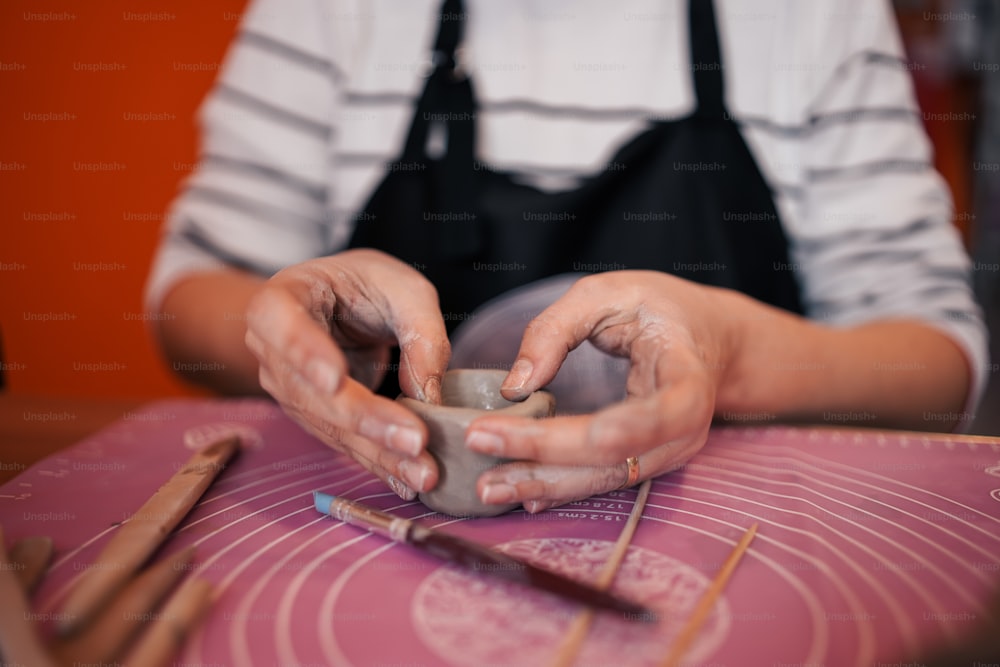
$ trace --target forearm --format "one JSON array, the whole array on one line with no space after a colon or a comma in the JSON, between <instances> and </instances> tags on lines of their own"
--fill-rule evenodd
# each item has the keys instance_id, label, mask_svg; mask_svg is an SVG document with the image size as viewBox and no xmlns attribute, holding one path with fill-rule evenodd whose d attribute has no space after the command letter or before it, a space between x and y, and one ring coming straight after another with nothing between
<instances>
[{"instance_id":1,"label":"forearm","mask_svg":"<svg viewBox=\"0 0 1000 667\"><path fill-rule=\"evenodd\" d=\"M716 415L729 420L749 419L803 421L943 431L953 429L964 409L970 382L968 362L959 347L943 333L914 319L887 319L858 326L839 328L822 325L766 306L741 295L726 292L719 294L726 306L731 364L723 370L717 401Z\"/></svg>"},{"instance_id":2,"label":"forearm","mask_svg":"<svg viewBox=\"0 0 1000 667\"><path fill-rule=\"evenodd\" d=\"M233 269L193 274L172 287L163 300L160 318L154 319L161 347L173 370L193 382L226 394L263 394L258 381L258 362L246 347L244 341L246 329L245 315L247 303L264 280L256 276Z\"/></svg>"}]
</instances>

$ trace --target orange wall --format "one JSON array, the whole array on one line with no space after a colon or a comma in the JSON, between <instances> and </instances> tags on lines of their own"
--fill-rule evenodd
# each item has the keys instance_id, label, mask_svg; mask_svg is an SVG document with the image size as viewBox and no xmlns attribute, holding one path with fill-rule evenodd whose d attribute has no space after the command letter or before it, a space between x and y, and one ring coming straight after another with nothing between
<instances>
[{"instance_id":1,"label":"orange wall","mask_svg":"<svg viewBox=\"0 0 1000 667\"><path fill-rule=\"evenodd\" d=\"M41 3L28 0L6 0L0 4L0 332L7 389L17 393L143 397L168 394L191 394L192 390L174 379L156 352L140 316L143 283L165 209L195 159L196 137L193 113L213 81L227 44L237 27L245 0L173 0L159 4L105 0Z\"/></svg>"}]
</instances>

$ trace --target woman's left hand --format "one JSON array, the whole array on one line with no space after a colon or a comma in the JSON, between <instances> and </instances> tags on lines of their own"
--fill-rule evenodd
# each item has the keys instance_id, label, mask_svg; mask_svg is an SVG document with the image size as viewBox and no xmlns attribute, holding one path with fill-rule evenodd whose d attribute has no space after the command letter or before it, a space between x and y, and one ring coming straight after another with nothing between
<instances>
[{"instance_id":1,"label":"woman's left hand","mask_svg":"<svg viewBox=\"0 0 1000 667\"><path fill-rule=\"evenodd\" d=\"M532 513L563 503L610 491L679 468L704 445L713 416L717 392L735 346L725 308L728 292L652 271L621 271L585 276L527 326L516 360L500 391L510 400L522 399L552 380L570 350L587 340L606 353L630 358L626 400L589 414L537 420L487 415L474 421L467 432L466 445L476 451L521 460L492 469L479 477L477 489L485 503L521 502Z\"/></svg>"}]
</instances>

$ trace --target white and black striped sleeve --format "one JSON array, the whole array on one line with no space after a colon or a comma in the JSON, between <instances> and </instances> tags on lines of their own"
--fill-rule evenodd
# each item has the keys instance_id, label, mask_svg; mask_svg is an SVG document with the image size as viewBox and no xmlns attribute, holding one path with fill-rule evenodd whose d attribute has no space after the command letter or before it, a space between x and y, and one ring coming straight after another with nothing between
<instances>
[{"instance_id":1,"label":"white and black striped sleeve","mask_svg":"<svg viewBox=\"0 0 1000 667\"><path fill-rule=\"evenodd\" d=\"M322 254L328 240L328 170L333 112L337 97L339 70L330 54L329 37L324 32L322 0L258 0L251 5L227 55L219 80L200 109L202 143L199 164L172 205L146 289L147 306L156 308L169 288L185 275L198 271L233 265L266 276L285 266Z\"/></svg>"},{"instance_id":2,"label":"white and black striped sleeve","mask_svg":"<svg viewBox=\"0 0 1000 667\"><path fill-rule=\"evenodd\" d=\"M932 149L921 122L921 115L914 96L910 71L887 3L854 4L862 19L841 37L846 41L841 58L812 101L808 128L801 148L805 199L802 203L802 216L793 236L793 252L802 280L809 315L839 326L892 317L920 318L950 336L966 355L973 377L966 417L980 396L987 374L986 334L981 312L974 299L970 282L970 264L952 220L952 202L947 186L933 167Z\"/></svg>"}]
</instances>

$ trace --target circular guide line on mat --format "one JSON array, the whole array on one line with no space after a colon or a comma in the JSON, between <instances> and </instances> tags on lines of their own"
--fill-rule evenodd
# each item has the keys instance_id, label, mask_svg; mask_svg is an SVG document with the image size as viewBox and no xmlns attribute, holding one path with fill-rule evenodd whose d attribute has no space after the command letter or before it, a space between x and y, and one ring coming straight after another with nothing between
<instances>
[{"instance_id":1,"label":"circular guide line on mat","mask_svg":"<svg viewBox=\"0 0 1000 667\"><path fill-rule=\"evenodd\" d=\"M870 575L858 561L847 556L844 549L837 547L828 539L815 533L768 518L751 514L754 519L770 528L779 528L800 536L812 539L849 568L853 573L867 583L867 589L876 592L892 615L905 641L916 646L917 634L900 604L877 579ZM861 602L862 595L856 592L839 576L835 577L826 560L813 559L803 550L787 546L769 531L768 536L757 536L761 541L768 542L791 553L808 562L813 562L820 571L825 570L834 581L836 587L850 607L850 618L866 618L868 611ZM742 502L770 511L777 510L798 518L813 519L808 513L785 509L762 502L747 500L739 496L714 490L710 492L729 501ZM873 653L875 644L874 631L868 624L857 624L857 631L860 636L860 647ZM731 506L688 497L684 501L714 508L724 512L732 511ZM834 534L834 539L850 544L854 541L843 533L827 528ZM666 498L681 499L681 495L659 494ZM862 663L870 660L866 653ZM708 515L699 515L709 519Z\"/></svg>"},{"instance_id":2,"label":"circular guide line on mat","mask_svg":"<svg viewBox=\"0 0 1000 667\"><path fill-rule=\"evenodd\" d=\"M547 664L580 608L512 583L486 578L452 567L442 567L424 579L411 600L411 617L420 640L440 658L456 665L501 664L515 654L523 664ZM629 622L598 613L586 641L587 663L612 664L621 659L621 646L629 646L629 662L636 665L657 665L712 580L686 563L646 548L631 546L620 566L617 591L648 606L661 615L654 624ZM557 571L576 579L594 580L615 545L611 541L575 538L542 538L508 542L497 546L498 550ZM686 657L691 661L703 660L723 642L730 628L729 606L721 598Z\"/></svg>"},{"instance_id":3,"label":"circular guide line on mat","mask_svg":"<svg viewBox=\"0 0 1000 667\"><path fill-rule=\"evenodd\" d=\"M803 467L834 478L838 483L825 482L816 477L808 477L810 484L824 487L897 512L927 527L927 533L943 533L988 557L989 552L948 530L939 524L873 497L850 489L851 478L834 473L828 473L803 462ZM947 582L952 589L958 591L969 603L976 604L974 596L959 584L949 572L920 553L901 545L898 541L874 529L835 513L829 507L819 503L810 503L819 515L825 513L862 531L920 563L926 569L933 572ZM967 559L949 549L938 540L884 516L870 513L871 519L903 532L930 549L936 551L949 560L954 567L961 568L986 583L993 581L989 575L970 566ZM851 510L858 509L854 505L819 492L807 485L796 482L770 480L767 484L784 487L790 486L816 496L829 503L843 506ZM726 474L753 481L759 479L758 475L727 470ZM769 491L750 486L733 484L738 488L755 491L767 495L776 495ZM911 581L911 586L917 594L926 595L922 585ZM763 472L767 467L745 462L745 467ZM823 526L832 532L838 532L824 522ZM928 603L937 604L935 600L927 599ZM900 576L907 573L898 568ZM712 481L722 481L715 477ZM884 562L892 562L889 558Z\"/></svg>"}]
</instances>

